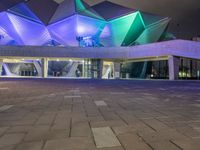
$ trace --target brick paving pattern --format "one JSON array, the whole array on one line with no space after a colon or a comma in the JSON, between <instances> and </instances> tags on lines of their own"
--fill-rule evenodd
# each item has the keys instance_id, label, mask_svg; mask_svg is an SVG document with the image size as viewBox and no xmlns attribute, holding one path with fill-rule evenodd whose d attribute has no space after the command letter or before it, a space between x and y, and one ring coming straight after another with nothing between
<instances>
[{"instance_id":1,"label":"brick paving pattern","mask_svg":"<svg viewBox=\"0 0 200 150\"><path fill-rule=\"evenodd\" d=\"M200 82L196 81L145 81L113 80L78 80L40 79L0 79L0 150L200 150Z\"/></svg>"}]
</instances>

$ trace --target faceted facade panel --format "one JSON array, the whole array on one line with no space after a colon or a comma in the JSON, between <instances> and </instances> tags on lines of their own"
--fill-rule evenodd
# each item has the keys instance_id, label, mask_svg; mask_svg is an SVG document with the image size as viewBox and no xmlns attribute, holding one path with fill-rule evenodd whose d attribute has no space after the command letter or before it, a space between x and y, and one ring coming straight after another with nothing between
<instances>
[{"instance_id":1,"label":"faceted facade panel","mask_svg":"<svg viewBox=\"0 0 200 150\"><path fill-rule=\"evenodd\" d=\"M8 16L6 12L2 12L1 14L0 12L0 25L1 31L5 33L9 38L10 36L9 40L11 38L15 41L13 45L17 44L18 45L23 45L23 41L22 43L21 39L18 34L14 28L14 27ZM1 45L4 45L3 43L5 42L4 40L6 39L2 38L1 39L0 41ZM6 43L5 46L6 45L7 45Z\"/></svg>"},{"instance_id":2,"label":"faceted facade panel","mask_svg":"<svg viewBox=\"0 0 200 150\"><path fill-rule=\"evenodd\" d=\"M50 35L48 31L44 25L31 21L15 15L8 13L8 16L10 20L14 27L14 28L21 39L22 40L24 45L42 45L51 39Z\"/></svg>"},{"instance_id":3,"label":"faceted facade panel","mask_svg":"<svg viewBox=\"0 0 200 150\"><path fill-rule=\"evenodd\" d=\"M38 17L33 13L25 3L20 3L15 6L9 9L8 8L8 12L9 12L16 15L20 16L29 20L31 20L37 22L42 23Z\"/></svg>"},{"instance_id":4,"label":"faceted facade panel","mask_svg":"<svg viewBox=\"0 0 200 150\"><path fill-rule=\"evenodd\" d=\"M169 19L167 19L163 21L149 27L144 30L143 32L136 41L136 43L141 44L152 43L158 41L165 30L169 22Z\"/></svg>"},{"instance_id":5,"label":"faceted facade panel","mask_svg":"<svg viewBox=\"0 0 200 150\"><path fill-rule=\"evenodd\" d=\"M132 13L132 14L118 18L108 22L106 27L102 33L100 39L103 45L108 46L120 46L122 45L125 38L134 20L137 15L137 13Z\"/></svg>"},{"instance_id":6,"label":"faceted facade panel","mask_svg":"<svg viewBox=\"0 0 200 150\"><path fill-rule=\"evenodd\" d=\"M140 36L145 29L145 26L143 21L141 17L141 15L142 14L138 13L135 18L125 38L123 42L123 46L127 46L134 45L134 41Z\"/></svg>"},{"instance_id":7,"label":"faceted facade panel","mask_svg":"<svg viewBox=\"0 0 200 150\"><path fill-rule=\"evenodd\" d=\"M78 46L78 41L76 39L76 32L77 20L77 16L75 15L73 16L72 16L66 19L61 21L48 26L48 29L53 38L54 38L58 41L63 45L68 46Z\"/></svg>"}]
</instances>

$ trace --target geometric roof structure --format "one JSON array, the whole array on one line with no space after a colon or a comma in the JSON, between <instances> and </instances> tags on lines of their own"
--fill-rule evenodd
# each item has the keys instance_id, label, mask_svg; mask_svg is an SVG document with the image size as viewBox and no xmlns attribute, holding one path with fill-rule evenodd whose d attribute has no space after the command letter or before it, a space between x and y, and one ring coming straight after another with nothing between
<instances>
[{"instance_id":1,"label":"geometric roof structure","mask_svg":"<svg viewBox=\"0 0 200 150\"><path fill-rule=\"evenodd\" d=\"M155 42L158 41L166 30L170 20L168 17L163 17L129 8L107 1L102 2L93 6L90 6L82 0L65 0L59 4L52 0L31 0L27 1L17 0L4 0L0 5L0 45L29 45L40 46L44 45L53 46L70 46L93 47L100 47L127 46L131 46Z\"/></svg>"}]
</instances>

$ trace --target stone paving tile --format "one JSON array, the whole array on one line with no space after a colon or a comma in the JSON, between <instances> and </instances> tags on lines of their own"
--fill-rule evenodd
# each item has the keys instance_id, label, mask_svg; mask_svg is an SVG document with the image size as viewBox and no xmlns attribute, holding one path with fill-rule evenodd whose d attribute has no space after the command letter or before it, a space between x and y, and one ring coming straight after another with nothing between
<instances>
[{"instance_id":1,"label":"stone paving tile","mask_svg":"<svg viewBox=\"0 0 200 150\"><path fill-rule=\"evenodd\" d=\"M124 150L124 148L122 147L111 147L109 148L99 148L94 150Z\"/></svg>"},{"instance_id":2,"label":"stone paving tile","mask_svg":"<svg viewBox=\"0 0 200 150\"><path fill-rule=\"evenodd\" d=\"M19 144L15 150L41 150L43 145L43 142L26 142L28 143L23 143Z\"/></svg>"},{"instance_id":3,"label":"stone paving tile","mask_svg":"<svg viewBox=\"0 0 200 150\"><path fill-rule=\"evenodd\" d=\"M97 106L106 106L108 105L104 102L106 101L94 101Z\"/></svg>"},{"instance_id":4,"label":"stone paving tile","mask_svg":"<svg viewBox=\"0 0 200 150\"><path fill-rule=\"evenodd\" d=\"M16 147L16 145L12 145L10 146L0 147L0 150L14 150Z\"/></svg>"},{"instance_id":5,"label":"stone paving tile","mask_svg":"<svg viewBox=\"0 0 200 150\"><path fill-rule=\"evenodd\" d=\"M92 139L88 138L83 138L83 137L81 138L71 138L56 140L51 140L47 141L45 145L43 150L94 150L95 148L95 146Z\"/></svg>"},{"instance_id":6,"label":"stone paving tile","mask_svg":"<svg viewBox=\"0 0 200 150\"><path fill-rule=\"evenodd\" d=\"M50 114L47 114L43 115L37 120L36 125L45 125L48 124L46 125L50 124L48 125L52 124L53 121L55 117L55 114L52 114L48 115Z\"/></svg>"},{"instance_id":7,"label":"stone paving tile","mask_svg":"<svg viewBox=\"0 0 200 150\"><path fill-rule=\"evenodd\" d=\"M121 143L126 150L134 150L132 149L141 150L152 150L152 148L143 141L140 137L135 134L132 134L128 133L126 134L118 135L118 137L121 142Z\"/></svg>"},{"instance_id":8,"label":"stone paving tile","mask_svg":"<svg viewBox=\"0 0 200 150\"><path fill-rule=\"evenodd\" d=\"M117 127L112 127L112 128L114 131L116 135L124 134L127 133L136 132L136 129L132 128L134 127L128 126L115 126Z\"/></svg>"},{"instance_id":9,"label":"stone paving tile","mask_svg":"<svg viewBox=\"0 0 200 150\"><path fill-rule=\"evenodd\" d=\"M48 135L49 129L51 127L47 126L34 126L26 135L24 140L27 141L37 141L46 140Z\"/></svg>"},{"instance_id":10,"label":"stone paving tile","mask_svg":"<svg viewBox=\"0 0 200 150\"><path fill-rule=\"evenodd\" d=\"M113 147L121 146L120 142L118 140L111 129L112 128L107 127L104 127L100 128L92 128L92 130L94 137L97 148Z\"/></svg>"},{"instance_id":11,"label":"stone paving tile","mask_svg":"<svg viewBox=\"0 0 200 150\"><path fill-rule=\"evenodd\" d=\"M153 142L149 143L149 146L150 144L153 149L154 150L182 150L180 148L171 142L167 140L165 141Z\"/></svg>"},{"instance_id":12,"label":"stone paving tile","mask_svg":"<svg viewBox=\"0 0 200 150\"><path fill-rule=\"evenodd\" d=\"M24 134L5 134L1 137L0 138L0 147L11 146L12 145L19 144L22 140L24 138Z\"/></svg>"},{"instance_id":13,"label":"stone paving tile","mask_svg":"<svg viewBox=\"0 0 200 150\"><path fill-rule=\"evenodd\" d=\"M8 129L10 130L7 130L7 133L26 133L32 129L34 127L32 126L14 126Z\"/></svg>"},{"instance_id":14,"label":"stone paving tile","mask_svg":"<svg viewBox=\"0 0 200 150\"><path fill-rule=\"evenodd\" d=\"M152 81L94 80L52 80L34 79L0 79L1 88L2 86L10 89L0 93L0 107L5 106L14 105L10 109L0 112L0 150L88 150L147 150L151 149L156 150L200 150L200 134L199 82L194 81L180 82L158 81ZM116 137L120 144L119 146L98 148L91 128L100 128L108 127L112 130L113 137ZM94 102L105 102L106 106L99 106ZM106 139L106 135L101 138Z\"/></svg>"},{"instance_id":15,"label":"stone paving tile","mask_svg":"<svg viewBox=\"0 0 200 150\"><path fill-rule=\"evenodd\" d=\"M198 142L193 141L190 139L182 138L184 139L178 139L172 140L172 144L173 143L179 147L181 148L179 149L188 150L199 150L200 148L200 143Z\"/></svg>"},{"instance_id":16,"label":"stone paving tile","mask_svg":"<svg viewBox=\"0 0 200 150\"><path fill-rule=\"evenodd\" d=\"M165 130L170 129L168 126L161 122L155 119L144 119L143 121L148 125L157 131L161 131Z\"/></svg>"},{"instance_id":17,"label":"stone paving tile","mask_svg":"<svg viewBox=\"0 0 200 150\"><path fill-rule=\"evenodd\" d=\"M126 126L126 125L122 120L118 120L104 121L100 121L96 120L98 121L92 121L90 122L91 126L91 127L95 128L100 127L108 127L106 126L113 127L122 126Z\"/></svg>"},{"instance_id":18,"label":"stone paving tile","mask_svg":"<svg viewBox=\"0 0 200 150\"><path fill-rule=\"evenodd\" d=\"M4 132L10 127L0 127L0 136L4 134L2 133L6 133Z\"/></svg>"},{"instance_id":19,"label":"stone paving tile","mask_svg":"<svg viewBox=\"0 0 200 150\"><path fill-rule=\"evenodd\" d=\"M0 107L0 112L3 112L13 107L13 105L4 105Z\"/></svg>"},{"instance_id":20,"label":"stone paving tile","mask_svg":"<svg viewBox=\"0 0 200 150\"><path fill-rule=\"evenodd\" d=\"M69 136L74 137L91 137L92 133L91 135L91 129L88 122L74 122L76 123L72 123L71 135Z\"/></svg>"}]
</instances>

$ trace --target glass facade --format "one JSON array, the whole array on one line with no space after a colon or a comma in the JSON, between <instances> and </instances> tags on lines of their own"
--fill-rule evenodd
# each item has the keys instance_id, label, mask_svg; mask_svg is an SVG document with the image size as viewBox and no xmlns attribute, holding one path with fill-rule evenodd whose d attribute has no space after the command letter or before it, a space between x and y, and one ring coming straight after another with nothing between
<instances>
[{"instance_id":1,"label":"glass facade","mask_svg":"<svg viewBox=\"0 0 200 150\"><path fill-rule=\"evenodd\" d=\"M153 61L137 62L123 63L121 67L121 77L124 78L132 78L149 79L168 79L169 77L168 65L168 61L167 60L164 60L160 61Z\"/></svg>"},{"instance_id":2,"label":"glass facade","mask_svg":"<svg viewBox=\"0 0 200 150\"><path fill-rule=\"evenodd\" d=\"M52 77L75 78L96 78L111 79L115 78L114 72L115 74L114 62L100 59L57 59L51 60L51 58L48 62L48 77ZM123 79L169 79L169 71L168 60L160 60L160 61L126 62L120 63L120 77ZM1 69L0 72L2 76L38 76L42 76L42 65L40 59L35 60L13 59L6 59L0 64ZM200 60L191 59L187 58L178 58L178 67L179 65L178 78L181 80L195 80L200 79Z\"/></svg>"},{"instance_id":3,"label":"glass facade","mask_svg":"<svg viewBox=\"0 0 200 150\"><path fill-rule=\"evenodd\" d=\"M180 58L179 67L179 79L200 79L200 61L198 60L186 58Z\"/></svg>"}]
</instances>

